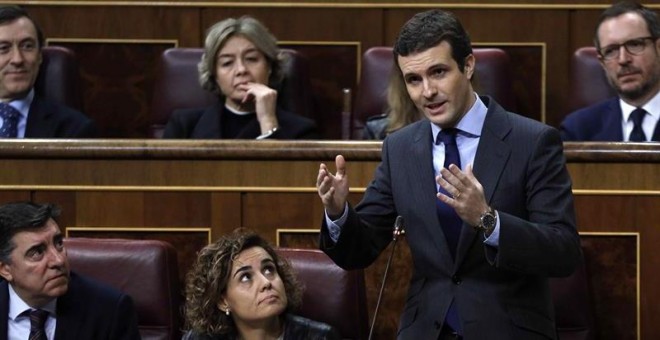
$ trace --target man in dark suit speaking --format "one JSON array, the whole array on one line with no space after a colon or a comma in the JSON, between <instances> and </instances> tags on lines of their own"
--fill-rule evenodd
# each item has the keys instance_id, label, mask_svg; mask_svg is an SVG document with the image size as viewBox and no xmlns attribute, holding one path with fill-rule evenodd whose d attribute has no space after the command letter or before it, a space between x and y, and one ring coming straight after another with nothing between
<instances>
[{"instance_id":1,"label":"man in dark suit speaking","mask_svg":"<svg viewBox=\"0 0 660 340\"><path fill-rule=\"evenodd\" d=\"M628 141L635 142L660 141L660 66L660 19L655 11L633 2L621 2L613 5L603 12L598 23L594 40L600 63L604 70L609 83L616 91L618 96L576 111L566 117L560 127L562 139L566 141Z\"/></svg>"},{"instance_id":2,"label":"man in dark suit speaking","mask_svg":"<svg viewBox=\"0 0 660 340\"><path fill-rule=\"evenodd\" d=\"M29 16L26 11L19 7L2 5L0 11L0 138L81 138L96 137L97 129L93 121L81 113L58 103L50 101L35 94L34 87L42 60L42 50L44 43L44 36L37 24Z\"/></svg>"},{"instance_id":3,"label":"man in dark suit speaking","mask_svg":"<svg viewBox=\"0 0 660 340\"><path fill-rule=\"evenodd\" d=\"M59 215L59 210L48 204L40 205L27 202L19 202L0 205L0 276L5 280L0 280L0 340L13 339L65 340L84 339L141 339L138 330L136 312L131 298L115 289L69 271L67 254L63 241L63 236L54 218Z\"/></svg>"},{"instance_id":4,"label":"man in dark suit speaking","mask_svg":"<svg viewBox=\"0 0 660 340\"><path fill-rule=\"evenodd\" d=\"M346 269L363 268L371 264L392 240L392 225L399 214L405 220L406 237L412 254L414 269L398 331L398 339L557 339L554 316L547 277L570 275L581 260L580 240L576 230L572 192L558 131L541 123L506 111L490 97L477 95L473 90L471 80L476 64L469 37L458 20L448 12L433 10L417 14L404 25L394 45L394 58L400 72L390 85L410 109L426 118L407 126L388 136L383 142L381 162L359 205L354 208L346 202L349 190L347 166L342 155L336 157L336 173L332 174L324 163L320 165L316 186L326 211L321 232L321 247L337 264Z\"/></svg>"}]
</instances>

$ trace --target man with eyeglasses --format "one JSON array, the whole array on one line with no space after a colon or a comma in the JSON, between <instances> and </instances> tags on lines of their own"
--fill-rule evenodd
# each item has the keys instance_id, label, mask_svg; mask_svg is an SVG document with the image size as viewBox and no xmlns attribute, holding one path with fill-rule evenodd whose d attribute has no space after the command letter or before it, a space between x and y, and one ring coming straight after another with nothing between
<instances>
[{"instance_id":1,"label":"man with eyeglasses","mask_svg":"<svg viewBox=\"0 0 660 340\"><path fill-rule=\"evenodd\" d=\"M660 128L658 122L660 115L660 23L657 13L639 4L631 2L621 2L611 6L601 14L594 41L598 52L598 58L605 71L608 81L619 96L572 113L565 118L560 127L563 141L628 141L635 142L660 141Z\"/></svg>"}]
</instances>

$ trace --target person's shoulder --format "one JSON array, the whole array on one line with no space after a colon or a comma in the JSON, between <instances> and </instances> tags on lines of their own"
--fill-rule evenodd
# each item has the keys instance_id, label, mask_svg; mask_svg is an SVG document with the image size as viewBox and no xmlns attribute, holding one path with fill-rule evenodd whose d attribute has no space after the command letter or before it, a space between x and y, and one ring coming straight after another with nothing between
<instances>
[{"instance_id":1,"label":"person's shoulder","mask_svg":"<svg viewBox=\"0 0 660 340\"><path fill-rule=\"evenodd\" d=\"M207 110L211 109L211 107L204 108L189 108L179 109L173 110L169 120L177 120L194 121L194 122L198 121L201 117Z\"/></svg>"},{"instance_id":2,"label":"person's shoulder","mask_svg":"<svg viewBox=\"0 0 660 340\"><path fill-rule=\"evenodd\" d=\"M365 123L365 126L363 135L363 139L384 139L386 135L386 130L389 122L387 113L382 114L369 117Z\"/></svg>"},{"instance_id":3,"label":"person's shoulder","mask_svg":"<svg viewBox=\"0 0 660 340\"><path fill-rule=\"evenodd\" d=\"M107 284L90 277L72 272L71 271L70 276L69 292L73 295L85 295L94 299L88 301L95 304L102 302L116 301L123 296L126 296L121 291Z\"/></svg>"},{"instance_id":4,"label":"person's shoulder","mask_svg":"<svg viewBox=\"0 0 660 340\"><path fill-rule=\"evenodd\" d=\"M586 107L584 107L570 113L564 118L563 123L579 123L586 122L591 124L598 121L602 120L604 112L616 112L616 108L618 104L619 98L617 97L613 97L608 99L594 104Z\"/></svg>"},{"instance_id":5,"label":"person's shoulder","mask_svg":"<svg viewBox=\"0 0 660 340\"><path fill-rule=\"evenodd\" d=\"M53 100L48 99L44 97L38 96L35 95L33 102L44 108L47 112L60 118L67 119L73 119L83 121L91 121L91 118L86 115L78 110Z\"/></svg>"},{"instance_id":6,"label":"person's shoulder","mask_svg":"<svg viewBox=\"0 0 660 340\"><path fill-rule=\"evenodd\" d=\"M300 316L291 314L287 314L286 334L285 338L300 339L325 339L332 340L341 338L338 331L334 327L322 322L316 321Z\"/></svg>"}]
</instances>

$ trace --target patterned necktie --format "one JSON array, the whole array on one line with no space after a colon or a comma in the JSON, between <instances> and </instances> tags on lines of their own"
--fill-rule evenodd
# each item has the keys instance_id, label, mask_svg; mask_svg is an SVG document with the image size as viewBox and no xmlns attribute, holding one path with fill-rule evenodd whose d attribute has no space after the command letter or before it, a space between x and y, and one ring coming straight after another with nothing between
<instances>
[{"instance_id":1,"label":"patterned necktie","mask_svg":"<svg viewBox=\"0 0 660 340\"><path fill-rule=\"evenodd\" d=\"M19 111L14 108L8 104L4 103L0 103L0 117L2 121L2 125L0 127L0 137L5 138L16 138L18 131L18 119L20 115Z\"/></svg>"},{"instance_id":2,"label":"patterned necktie","mask_svg":"<svg viewBox=\"0 0 660 340\"><path fill-rule=\"evenodd\" d=\"M29 317L30 315L30 320L31 324L30 329L29 340L47 340L46 332L44 326L49 314L46 310L37 309L31 311Z\"/></svg>"},{"instance_id":3,"label":"patterned necktie","mask_svg":"<svg viewBox=\"0 0 660 340\"><path fill-rule=\"evenodd\" d=\"M641 108L636 108L631 114L630 119L632 119L634 126L632 131L630 135L629 141L634 142L644 142L648 141L642 128L642 123L646 114L645 110Z\"/></svg>"},{"instance_id":4,"label":"patterned necktie","mask_svg":"<svg viewBox=\"0 0 660 340\"><path fill-rule=\"evenodd\" d=\"M462 226L462 221L453 208L449 206L437 199L436 204L438 216L449 246L449 249L454 260L456 257L456 251ZM454 128L447 128L440 131L436 140L436 144L443 143L445 148L445 154L444 167L448 168L451 163L461 168L460 156L456 142L456 134L458 130ZM459 316L454 301L452 301L446 314L445 323L460 335L462 331ZM451 197L451 195L440 186L439 192Z\"/></svg>"}]
</instances>

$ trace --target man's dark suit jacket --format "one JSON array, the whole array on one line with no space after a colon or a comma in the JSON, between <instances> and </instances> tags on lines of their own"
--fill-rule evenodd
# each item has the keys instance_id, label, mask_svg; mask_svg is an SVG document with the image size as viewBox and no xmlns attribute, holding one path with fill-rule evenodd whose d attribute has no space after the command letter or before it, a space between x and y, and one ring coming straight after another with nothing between
<instances>
[{"instance_id":1,"label":"man's dark suit jacket","mask_svg":"<svg viewBox=\"0 0 660 340\"><path fill-rule=\"evenodd\" d=\"M83 114L77 111L57 103L35 95L29 110L25 134L25 138L92 138L98 135L97 127L92 120Z\"/></svg>"},{"instance_id":2,"label":"man's dark suit jacket","mask_svg":"<svg viewBox=\"0 0 660 340\"><path fill-rule=\"evenodd\" d=\"M109 340L122 339L140 339L138 328L136 312L131 297L105 285L81 276L71 273L68 291L57 300L57 320L55 334L55 340L105 339ZM6 340L8 336L8 322L9 300L8 283L0 279L0 336L0 340Z\"/></svg>"},{"instance_id":3,"label":"man's dark suit jacket","mask_svg":"<svg viewBox=\"0 0 660 340\"><path fill-rule=\"evenodd\" d=\"M162 138L183 139L222 139L221 119L220 115L224 112L222 103L219 102L205 109L184 109L174 111L167 124ZM319 135L315 123L310 119L289 112L278 108L276 112L279 125L278 130L269 138L274 139L318 139ZM259 136L261 132L258 120L255 119L240 132L237 137L239 139L254 139Z\"/></svg>"},{"instance_id":4,"label":"man's dark suit jacket","mask_svg":"<svg viewBox=\"0 0 660 340\"><path fill-rule=\"evenodd\" d=\"M558 131L541 123L506 111L489 97L481 97L488 109L474 161L474 174L482 185L487 203L499 212L500 224L499 249L484 245L484 235L465 223L462 228L455 262L450 252L436 210L436 188L432 157L433 137L428 119L416 122L388 136L383 143L382 160L361 202L355 209L349 207L348 218L335 245L330 238L324 220L321 232L321 248L341 267L348 269L368 267L392 240L393 224L398 214L404 218L405 235L411 251L414 267L404 310L400 320L398 339L437 339L450 304L454 300L462 322L465 339L556 339L556 332L548 276L569 276L581 259L580 239L576 231L572 191Z\"/></svg>"},{"instance_id":5,"label":"man's dark suit jacket","mask_svg":"<svg viewBox=\"0 0 660 340\"><path fill-rule=\"evenodd\" d=\"M567 141L623 141L622 120L622 113L618 97L614 97L605 101L576 111L566 116L560 126L560 131L562 140ZM660 124L657 123L651 141L660 141Z\"/></svg>"}]
</instances>

